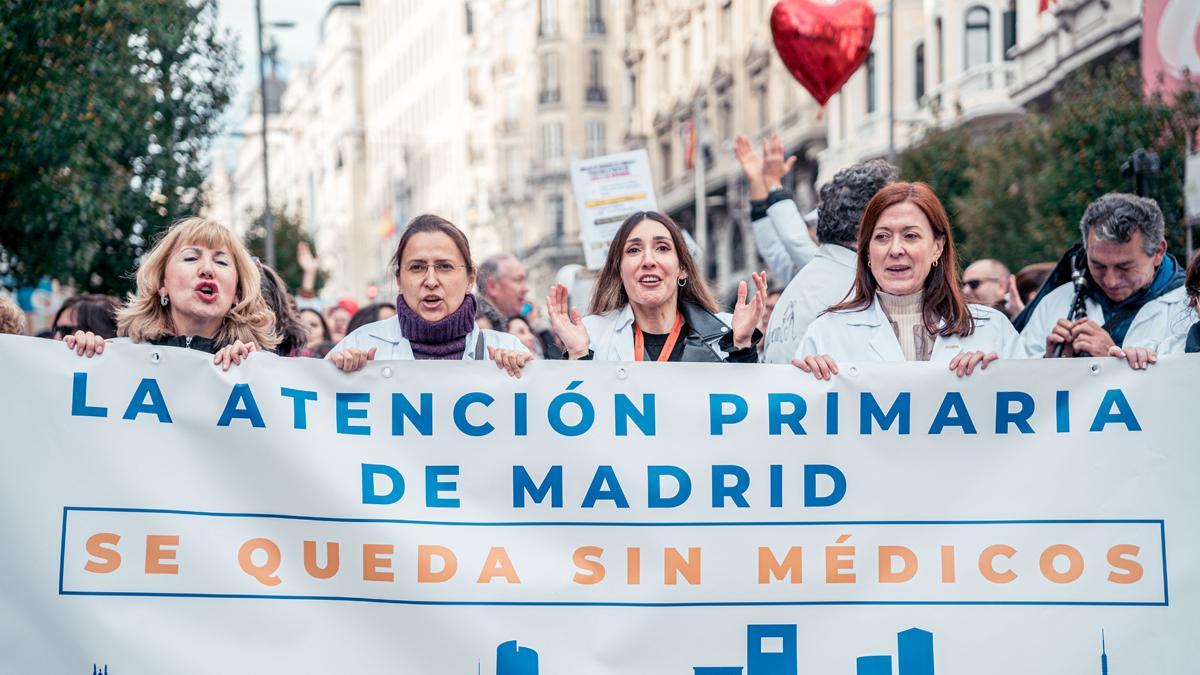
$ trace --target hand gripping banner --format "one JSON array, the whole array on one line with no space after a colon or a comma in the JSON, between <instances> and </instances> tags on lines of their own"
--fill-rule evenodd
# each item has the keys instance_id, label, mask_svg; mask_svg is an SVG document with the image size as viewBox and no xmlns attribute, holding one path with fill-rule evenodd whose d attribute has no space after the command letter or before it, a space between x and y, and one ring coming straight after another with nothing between
<instances>
[{"instance_id":1,"label":"hand gripping banner","mask_svg":"<svg viewBox=\"0 0 1200 675\"><path fill-rule=\"evenodd\" d=\"M533 363L515 380L488 363L377 362L350 376L323 362L259 354L225 373L198 351L116 344L92 359L78 357L58 342L0 336L0 672L94 673L345 672L536 674L878 675L1195 672L1194 641L1200 632L1198 447L1194 395L1200 360L1182 355L1136 373L1116 359L999 362L965 379L928 364L846 364L832 383L819 382L791 367L690 364Z\"/></svg>"}]
</instances>

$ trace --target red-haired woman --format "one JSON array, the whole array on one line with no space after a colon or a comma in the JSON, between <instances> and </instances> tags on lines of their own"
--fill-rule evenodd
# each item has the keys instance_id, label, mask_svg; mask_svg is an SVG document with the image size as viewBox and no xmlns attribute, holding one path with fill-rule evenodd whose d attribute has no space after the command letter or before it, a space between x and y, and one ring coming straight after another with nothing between
<instances>
[{"instance_id":1,"label":"red-haired woman","mask_svg":"<svg viewBox=\"0 0 1200 675\"><path fill-rule=\"evenodd\" d=\"M684 241L681 229L668 216L655 212L638 212L628 217L615 234L593 293L590 315L582 318L568 307L566 286L556 284L547 300L548 313L554 331L564 345L568 358L604 361L715 362L757 362L756 342L761 336L755 329L761 318L767 289L764 273L753 275L757 290L748 303L746 282L739 284L738 300L732 315L717 315L716 303Z\"/></svg>"},{"instance_id":2,"label":"red-haired woman","mask_svg":"<svg viewBox=\"0 0 1200 675\"><path fill-rule=\"evenodd\" d=\"M968 305L963 298L957 272L957 259L947 214L933 190L925 183L895 183L879 191L867 205L858 231L856 280L847 300L828 309L811 324L801 342L792 364L824 380L838 373L838 362L891 361L924 361L945 364L961 378L999 358L1019 358L1018 335L1005 315L982 305Z\"/></svg>"}]
</instances>

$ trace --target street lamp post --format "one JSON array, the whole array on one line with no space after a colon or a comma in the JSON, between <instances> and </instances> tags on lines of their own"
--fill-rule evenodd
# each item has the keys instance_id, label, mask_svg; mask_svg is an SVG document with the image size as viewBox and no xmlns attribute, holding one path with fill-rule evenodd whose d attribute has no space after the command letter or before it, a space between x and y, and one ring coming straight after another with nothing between
<instances>
[{"instance_id":1,"label":"street lamp post","mask_svg":"<svg viewBox=\"0 0 1200 675\"><path fill-rule=\"evenodd\" d=\"M268 119L268 97L265 67L265 54L263 41L264 25L279 28L292 28L295 22L272 22L265 25L262 19L262 0L255 0L259 71L260 75L260 104L264 201L265 253L266 263L273 268L276 264L275 238L271 208L269 178Z\"/></svg>"}]
</instances>

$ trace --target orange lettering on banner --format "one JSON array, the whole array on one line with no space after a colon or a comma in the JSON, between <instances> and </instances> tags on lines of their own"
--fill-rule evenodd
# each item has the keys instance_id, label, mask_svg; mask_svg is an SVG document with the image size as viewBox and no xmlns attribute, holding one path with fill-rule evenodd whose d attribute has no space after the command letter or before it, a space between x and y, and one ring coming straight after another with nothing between
<instances>
[{"instance_id":1,"label":"orange lettering on banner","mask_svg":"<svg viewBox=\"0 0 1200 675\"><path fill-rule=\"evenodd\" d=\"M379 581L390 582L394 580L394 574L391 570L392 560L390 556L394 553L394 546L390 544L363 544L363 581Z\"/></svg>"},{"instance_id":2,"label":"orange lettering on banner","mask_svg":"<svg viewBox=\"0 0 1200 675\"><path fill-rule=\"evenodd\" d=\"M178 574L178 563L164 563L163 560L176 560L177 550L163 547L168 546L178 546L180 539L178 535L146 535L145 574Z\"/></svg>"},{"instance_id":3,"label":"orange lettering on banner","mask_svg":"<svg viewBox=\"0 0 1200 675\"><path fill-rule=\"evenodd\" d=\"M915 575L918 569L918 562L915 554L911 549L901 546L879 546L878 551L878 567L880 583L902 583L911 580ZM904 563L900 571L892 571L892 560L898 558Z\"/></svg>"},{"instance_id":4,"label":"orange lettering on banner","mask_svg":"<svg viewBox=\"0 0 1200 675\"><path fill-rule=\"evenodd\" d=\"M786 575L792 584L801 584L803 579L802 568L802 547L792 546L788 550L782 562L778 561L769 547L758 547L758 581L759 585L771 583L772 578L782 581Z\"/></svg>"},{"instance_id":5,"label":"orange lettering on banner","mask_svg":"<svg viewBox=\"0 0 1200 675\"><path fill-rule=\"evenodd\" d=\"M956 583L956 572L954 552L954 546L942 545L941 551L942 583Z\"/></svg>"},{"instance_id":6,"label":"orange lettering on banner","mask_svg":"<svg viewBox=\"0 0 1200 675\"><path fill-rule=\"evenodd\" d=\"M1084 570L1084 561L1079 551L1073 547L1063 544L1049 546L1042 554L1039 563L1041 571L1044 577L1051 582L1061 584L1074 582L1081 576ZM1065 556L1069 563L1066 572L1058 572L1054 566L1055 560L1061 556Z\"/></svg>"},{"instance_id":7,"label":"orange lettering on banner","mask_svg":"<svg viewBox=\"0 0 1200 675\"><path fill-rule=\"evenodd\" d=\"M1107 577L1110 582L1120 584L1132 584L1142 579L1144 571L1142 565L1135 560L1125 557L1135 558L1141 550L1137 545L1124 544L1113 546L1109 551L1107 557L1108 562L1114 569ZM1122 570L1124 574L1118 574L1116 570Z\"/></svg>"},{"instance_id":8,"label":"orange lettering on banner","mask_svg":"<svg viewBox=\"0 0 1200 675\"><path fill-rule=\"evenodd\" d=\"M664 549L664 584L669 585L676 585L680 575L691 585L701 584L701 551L699 547L689 547L687 557L682 556L677 549L670 547Z\"/></svg>"},{"instance_id":9,"label":"orange lettering on banner","mask_svg":"<svg viewBox=\"0 0 1200 675\"><path fill-rule=\"evenodd\" d=\"M1009 583L1017 579L1017 574L1010 570L1003 572L996 571L994 565L994 558L1003 556L1010 559L1017 553L1013 547L1006 545L993 545L984 549L979 558L979 571L986 580L999 584Z\"/></svg>"},{"instance_id":10,"label":"orange lettering on banner","mask_svg":"<svg viewBox=\"0 0 1200 675\"><path fill-rule=\"evenodd\" d=\"M852 535L840 535L836 541L837 546L825 546L826 583L832 584L837 583L856 583L856 573L852 572L854 563L853 558L855 554L856 546L844 545Z\"/></svg>"},{"instance_id":11,"label":"orange lettering on banner","mask_svg":"<svg viewBox=\"0 0 1200 675\"><path fill-rule=\"evenodd\" d=\"M478 583L490 583L495 577L501 577L513 585L521 583L516 571L504 547L491 547L478 579Z\"/></svg>"},{"instance_id":12,"label":"orange lettering on banner","mask_svg":"<svg viewBox=\"0 0 1200 675\"><path fill-rule=\"evenodd\" d=\"M340 563L340 545L336 542L326 542L326 565L321 568L316 562L316 541L306 540L303 544L303 556L305 568L309 575L317 579L328 579L335 575L338 571Z\"/></svg>"},{"instance_id":13,"label":"orange lettering on banner","mask_svg":"<svg viewBox=\"0 0 1200 675\"><path fill-rule=\"evenodd\" d=\"M88 560L85 564L84 569L89 572L103 574L112 572L118 569L121 563L121 556L115 548L105 548L101 545L107 544L114 547L120 542L120 536L114 533L98 533L91 536L86 542L86 550L89 555L103 561Z\"/></svg>"},{"instance_id":14,"label":"orange lettering on banner","mask_svg":"<svg viewBox=\"0 0 1200 675\"><path fill-rule=\"evenodd\" d=\"M417 583L439 583L447 581L453 578L457 571L457 559L455 555L449 548L438 545L418 545ZM442 562L441 569L435 572L432 568L432 559L436 555Z\"/></svg>"},{"instance_id":15,"label":"orange lettering on banner","mask_svg":"<svg viewBox=\"0 0 1200 675\"><path fill-rule=\"evenodd\" d=\"M575 550L573 557L574 564L582 572L577 572L573 577L573 582L584 585L593 585L603 580L605 576L605 568L599 560L603 553L603 548L594 546L585 546Z\"/></svg>"},{"instance_id":16,"label":"orange lettering on banner","mask_svg":"<svg viewBox=\"0 0 1200 675\"><path fill-rule=\"evenodd\" d=\"M641 564L640 547L627 547L627 583L630 585L640 585L640 570Z\"/></svg>"},{"instance_id":17,"label":"orange lettering on banner","mask_svg":"<svg viewBox=\"0 0 1200 675\"><path fill-rule=\"evenodd\" d=\"M281 554L277 545L271 540L264 538L257 538L246 541L239 550L238 557L240 568L246 573L256 578L260 583L270 586L275 586L281 584L281 579L273 574L278 570L281 560ZM253 563L252 556L256 550L263 550L267 555L267 560L264 565L258 566Z\"/></svg>"}]
</instances>

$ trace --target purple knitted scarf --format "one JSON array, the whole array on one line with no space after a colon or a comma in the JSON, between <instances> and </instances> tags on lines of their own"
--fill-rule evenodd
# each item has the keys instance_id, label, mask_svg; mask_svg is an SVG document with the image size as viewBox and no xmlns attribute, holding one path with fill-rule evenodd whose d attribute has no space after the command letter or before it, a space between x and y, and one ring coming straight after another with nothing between
<instances>
[{"instance_id":1,"label":"purple knitted scarf","mask_svg":"<svg viewBox=\"0 0 1200 675\"><path fill-rule=\"evenodd\" d=\"M408 306L402 296L398 296L396 302L397 316L404 338L409 339L415 360L453 360L462 358L466 348L466 337L475 326L476 302L474 294L468 294L459 308L437 322L430 322L422 318Z\"/></svg>"}]
</instances>

